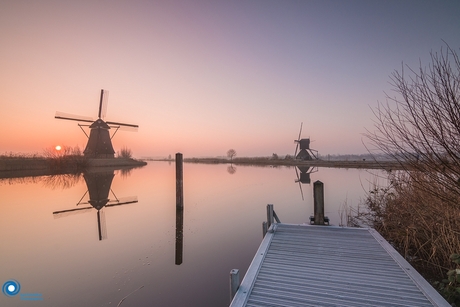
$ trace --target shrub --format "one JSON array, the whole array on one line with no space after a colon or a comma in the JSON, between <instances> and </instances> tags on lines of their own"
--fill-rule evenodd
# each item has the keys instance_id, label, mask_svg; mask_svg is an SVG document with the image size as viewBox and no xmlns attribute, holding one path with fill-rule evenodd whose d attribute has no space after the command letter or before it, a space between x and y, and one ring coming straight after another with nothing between
<instances>
[{"instance_id":1,"label":"shrub","mask_svg":"<svg viewBox=\"0 0 460 307\"><path fill-rule=\"evenodd\" d=\"M126 147L122 147L124 148L120 148L122 149L117 153L118 157L127 159L131 159L132 157L132 153L131 149L130 149Z\"/></svg>"}]
</instances>

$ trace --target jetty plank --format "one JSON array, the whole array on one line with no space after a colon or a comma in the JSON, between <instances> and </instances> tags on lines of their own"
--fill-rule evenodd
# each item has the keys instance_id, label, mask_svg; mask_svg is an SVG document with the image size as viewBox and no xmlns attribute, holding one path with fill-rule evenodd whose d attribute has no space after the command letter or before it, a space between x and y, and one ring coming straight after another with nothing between
<instances>
[{"instance_id":1,"label":"jetty plank","mask_svg":"<svg viewBox=\"0 0 460 307\"><path fill-rule=\"evenodd\" d=\"M232 301L230 307L249 306L345 306L415 306L419 307L430 306L450 306L434 288L406 261L397 252L390 244L373 229L324 226L280 224L273 224L264 238L245 276Z\"/></svg>"}]
</instances>

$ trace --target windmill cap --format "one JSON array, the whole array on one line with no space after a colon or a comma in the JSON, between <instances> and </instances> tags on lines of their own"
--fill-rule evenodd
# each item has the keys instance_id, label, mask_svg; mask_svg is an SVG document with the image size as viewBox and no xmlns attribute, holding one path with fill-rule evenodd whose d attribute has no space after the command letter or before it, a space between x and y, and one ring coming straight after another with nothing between
<instances>
[{"instance_id":1,"label":"windmill cap","mask_svg":"<svg viewBox=\"0 0 460 307\"><path fill-rule=\"evenodd\" d=\"M110 129L110 128L106 122L101 119L97 119L96 121L89 126L89 128L94 129L92 128L97 128Z\"/></svg>"}]
</instances>

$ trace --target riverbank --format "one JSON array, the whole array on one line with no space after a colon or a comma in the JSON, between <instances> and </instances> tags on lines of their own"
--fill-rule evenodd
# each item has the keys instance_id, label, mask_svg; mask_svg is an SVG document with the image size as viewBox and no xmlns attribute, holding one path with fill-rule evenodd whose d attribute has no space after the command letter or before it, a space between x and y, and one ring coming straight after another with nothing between
<instances>
[{"instance_id":1,"label":"riverbank","mask_svg":"<svg viewBox=\"0 0 460 307\"><path fill-rule=\"evenodd\" d=\"M307 160L284 159L275 159L267 157L257 157L253 158L247 157L242 157L240 158L235 158L232 160L224 158L184 158L185 163L221 164L245 165L252 166L304 166L317 167L340 168L380 169L389 170L401 169L401 165L395 161L356 160L313 160L305 161ZM150 159L154 161L165 161L174 162L174 159Z\"/></svg>"},{"instance_id":2,"label":"riverbank","mask_svg":"<svg viewBox=\"0 0 460 307\"><path fill-rule=\"evenodd\" d=\"M60 158L24 157L0 157L0 178L10 178L32 176L37 176L72 173L81 172L88 168L111 167L138 167L146 165L146 162L133 159L118 158L108 159L88 159L81 157Z\"/></svg>"}]
</instances>

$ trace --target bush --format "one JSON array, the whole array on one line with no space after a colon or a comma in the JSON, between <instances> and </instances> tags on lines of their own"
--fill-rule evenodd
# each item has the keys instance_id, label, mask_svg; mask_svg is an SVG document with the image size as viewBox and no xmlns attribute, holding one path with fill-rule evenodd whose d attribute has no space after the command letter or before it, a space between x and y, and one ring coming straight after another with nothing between
<instances>
[{"instance_id":1,"label":"bush","mask_svg":"<svg viewBox=\"0 0 460 307\"><path fill-rule=\"evenodd\" d=\"M127 159L131 159L132 157L132 152L129 148L125 147L124 147L117 153L118 157Z\"/></svg>"}]
</instances>

